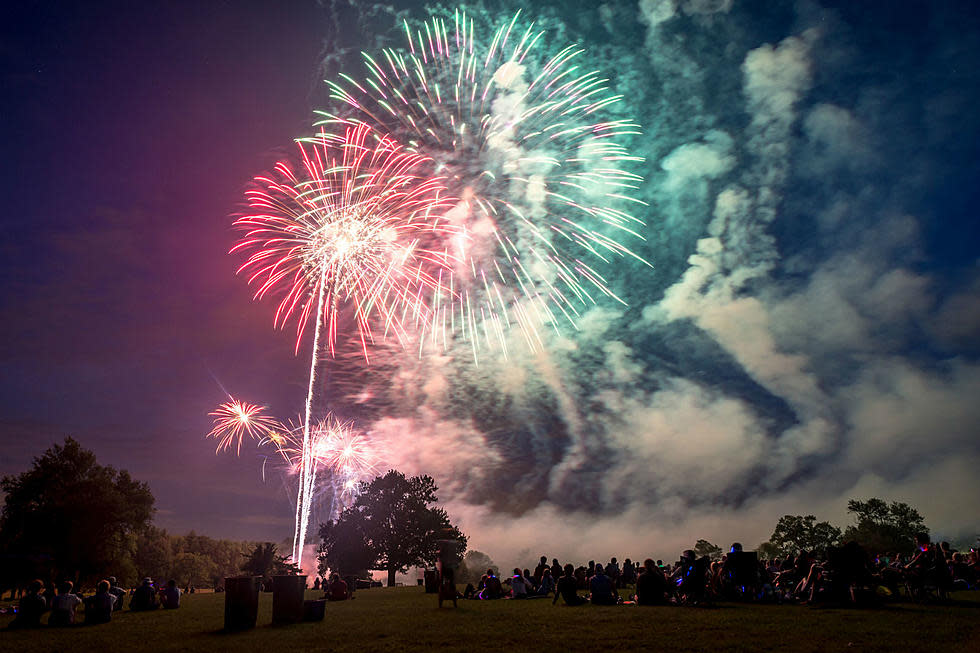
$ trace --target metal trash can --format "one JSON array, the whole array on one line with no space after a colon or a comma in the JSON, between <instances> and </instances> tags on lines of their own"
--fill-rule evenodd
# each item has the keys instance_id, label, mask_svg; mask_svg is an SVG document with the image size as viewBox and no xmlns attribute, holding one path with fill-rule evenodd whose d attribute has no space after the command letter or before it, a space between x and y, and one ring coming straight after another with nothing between
<instances>
[{"instance_id":1,"label":"metal trash can","mask_svg":"<svg viewBox=\"0 0 980 653\"><path fill-rule=\"evenodd\" d=\"M256 624L258 608L259 589L261 581L261 577L243 576L225 578L225 631L240 631L254 628Z\"/></svg>"},{"instance_id":2,"label":"metal trash can","mask_svg":"<svg viewBox=\"0 0 980 653\"><path fill-rule=\"evenodd\" d=\"M325 606L327 602L325 599L318 599L316 600L308 600L303 602L303 621L323 621L325 613Z\"/></svg>"},{"instance_id":3,"label":"metal trash can","mask_svg":"<svg viewBox=\"0 0 980 653\"><path fill-rule=\"evenodd\" d=\"M272 620L273 624L290 624L302 622L304 614L304 597L307 579L307 575L282 575L273 577L273 615Z\"/></svg>"},{"instance_id":4,"label":"metal trash can","mask_svg":"<svg viewBox=\"0 0 980 653\"><path fill-rule=\"evenodd\" d=\"M438 574L436 570L425 570L423 578L424 583L425 593L437 593L439 588Z\"/></svg>"}]
</instances>

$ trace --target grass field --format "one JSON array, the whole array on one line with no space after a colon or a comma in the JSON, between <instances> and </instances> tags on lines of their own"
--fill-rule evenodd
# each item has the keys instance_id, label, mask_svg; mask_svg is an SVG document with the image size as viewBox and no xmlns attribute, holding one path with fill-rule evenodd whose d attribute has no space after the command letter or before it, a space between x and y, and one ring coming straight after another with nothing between
<instances>
[{"instance_id":1,"label":"grass field","mask_svg":"<svg viewBox=\"0 0 980 653\"><path fill-rule=\"evenodd\" d=\"M31 631L0 631L0 649L7 651L174 651L178 650L279 651L330 650L340 651L415 650L504 651L527 650L557 652L570 650L761 651L879 651L963 653L980 651L980 597L975 593L958 594L950 604L925 606L899 602L875 609L825 609L796 606L749 605L722 603L710 608L613 606L552 607L550 600L514 601L460 601L460 608L436 608L436 598L417 587L363 589L352 602L327 604L325 621L287 626L271 626L271 594L261 594L258 625L254 630L232 634L222 633L224 594L196 594L183 597L180 610L145 613L116 612L111 623L99 626ZM12 617L0 615L0 627L5 627Z\"/></svg>"}]
</instances>

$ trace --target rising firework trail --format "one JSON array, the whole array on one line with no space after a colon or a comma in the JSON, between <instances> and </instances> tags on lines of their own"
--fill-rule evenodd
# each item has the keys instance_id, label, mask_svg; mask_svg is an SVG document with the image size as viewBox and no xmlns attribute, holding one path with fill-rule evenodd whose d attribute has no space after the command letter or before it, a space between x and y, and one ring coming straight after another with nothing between
<instances>
[{"instance_id":1,"label":"rising firework trail","mask_svg":"<svg viewBox=\"0 0 980 653\"><path fill-rule=\"evenodd\" d=\"M449 333L463 333L476 351L497 342L506 354L505 329L516 323L532 350L542 346L540 325L574 324L581 312L603 296L620 301L597 266L622 257L640 258L620 240L639 239L643 223L628 211L642 202L629 195L643 180L629 168L642 159L630 154L625 144L639 129L629 118L603 118L620 107L621 97L610 92L601 73L589 69L583 49L571 44L550 55L544 52L545 30L518 28L519 14L482 35L465 12L457 10L450 19L435 17L414 28L405 23L406 47L362 54L368 72L362 80L342 73L336 81L328 80L334 111L321 111L320 125L372 125L429 157L433 174L446 175L451 193L460 199L446 216L458 230L446 247L447 255L456 262L435 303L430 336L445 346Z\"/></svg>"},{"instance_id":2,"label":"rising firework trail","mask_svg":"<svg viewBox=\"0 0 980 653\"><path fill-rule=\"evenodd\" d=\"M376 334L401 340L407 330L423 329L432 316L427 298L439 293L443 269L451 265L445 252L427 247L429 241L442 242L453 227L436 219L446 208L441 179L421 172L426 157L402 147L363 124L345 127L342 136L325 133L298 143L301 165L296 171L286 162L277 163L274 175L255 178L256 187L247 192L249 212L234 222L244 235L231 251L248 255L239 270L256 289L256 300L274 292L282 295L274 320L279 329L292 319L297 323L297 353L310 320L313 324L313 344L300 460L293 561L300 565L315 482L311 432L318 367L322 350L333 357L340 312L348 309L353 315L365 360Z\"/></svg>"}]
</instances>

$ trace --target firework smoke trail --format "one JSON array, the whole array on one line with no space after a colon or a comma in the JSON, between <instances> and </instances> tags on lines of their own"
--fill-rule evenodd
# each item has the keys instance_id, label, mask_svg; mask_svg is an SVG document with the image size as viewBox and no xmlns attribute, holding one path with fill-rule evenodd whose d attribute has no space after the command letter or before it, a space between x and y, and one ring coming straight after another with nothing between
<instances>
[{"instance_id":1,"label":"firework smoke trail","mask_svg":"<svg viewBox=\"0 0 980 653\"><path fill-rule=\"evenodd\" d=\"M474 21L458 9L449 21L435 17L413 31L405 22L408 50L385 49L379 57L362 54L369 73L363 82L341 73L339 81L327 81L332 99L340 105L336 113L321 110L321 124L373 125L432 158L433 171L449 177L450 189L460 200L447 216L461 231L447 247L458 263L434 307L431 338L446 345L447 332L460 332L471 341L475 356L480 343L499 342L505 353L504 328L516 322L532 350L541 347L540 324L574 323L581 310L602 295L621 302L589 259L605 262L625 256L642 260L616 238L639 238L643 222L620 207L643 203L629 196L643 179L624 168L642 159L630 155L622 141L637 133L638 126L628 119L602 120L599 116L617 105L622 97L610 94L600 73L584 69L584 50L571 44L549 58L540 52L544 31L514 30L519 14L497 27L488 40L477 38Z\"/></svg>"},{"instance_id":2,"label":"firework smoke trail","mask_svg":"<svg viewBox=\"0 0 980 653\"><path fill-rule=\"evenodd\" d=\"M285 292L275 315L275 325L281 329L291 318L297 321L296 352L312 313L314 322L313 348L305 412L294 538L293 561L300 565L315 481L310 433L320 351L323 347L333 356L341 306L353 310L363 355L368 359L368 343L374 340L371 321L380 320L383 334L401 340L407 328L420 329L431 318L426 298L440 291L441 270L451 265L445 252L426 247L428 240L443 241L453 226L437 219L446 205L440 178L418 173L427 159L419 154L406 151L389 138L374 133L365 125L348 126L341 136L324 133L298 143L302 166L297 173L285 161L276 164L276 177L256 177L257 187L246 194L251 212L235 221L235 226L245 232L240 242L230 251L250 254L238 272L249 274L249 284L257 284L256 300L274 291Z\"/></svg>"}]
</instances>

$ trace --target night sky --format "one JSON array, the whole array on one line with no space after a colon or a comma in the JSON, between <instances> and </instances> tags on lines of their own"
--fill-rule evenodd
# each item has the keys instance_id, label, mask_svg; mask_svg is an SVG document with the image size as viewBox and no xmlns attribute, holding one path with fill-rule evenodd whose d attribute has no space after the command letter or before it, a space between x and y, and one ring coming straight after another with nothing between
<instances>
[{"instance_id":1,"label":"night sky","mask_svg":"<svg viewBox=\"0 0 980 653\"><path fill-rule=\"evenodd\" d=\"M628 309L605 301L585 312L576 329L553 334L542 353L473 364L463 345L422 359L393 352L343 378L361 378L372 399L339 409L357 420L385 454L380 466L434 475L449 509L477 548L496 558L541 555L667 557L701 539L764 542L781 514L811 514L844 526L847 499L874 496L913 503L938 535L970 539L980 532L975 500L980 487L980 281L977 215L980 142L980 18L970 2L744 2L740 0L643 0L636 2L535 3L523 16L546 30L545 49L578 41L624 100L616 110L644 125L629 147L643 158L644 240L632 245L654 268L626 262L605 270ZM341 72L364 76L356 50L403 46L400 18L425 18L421 4L228 2L114 3L23 2L0 12L0 142L7 157L3 176L0 473L19 473L48 446L70 435L110 463L149 483L157 500L156 524L178 533L283 541L292 535L292 514L282 473L263 474L260 451L215 455L208 414L231 393L288 418L302 411L309 359L293 355L294 333L273 330L274 301L255 302L228 249L236 242L231 225L250 179L293 152L292 139L311 133L314 111L329 102L321 79ZM485 32L511 16L518 3L488 2L473 12Z\"/></svg>"}]
</instances>

